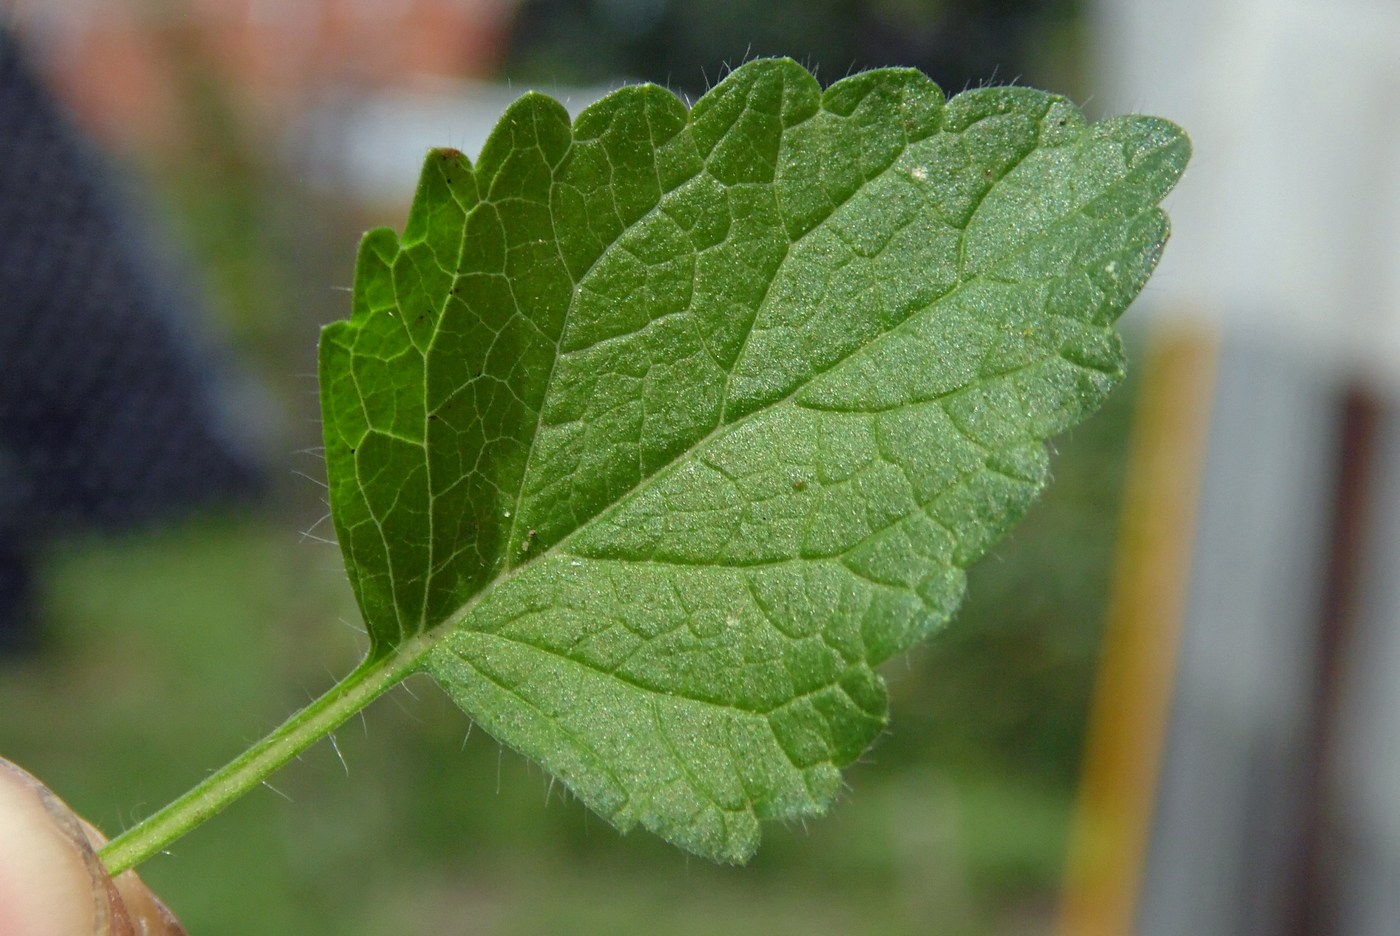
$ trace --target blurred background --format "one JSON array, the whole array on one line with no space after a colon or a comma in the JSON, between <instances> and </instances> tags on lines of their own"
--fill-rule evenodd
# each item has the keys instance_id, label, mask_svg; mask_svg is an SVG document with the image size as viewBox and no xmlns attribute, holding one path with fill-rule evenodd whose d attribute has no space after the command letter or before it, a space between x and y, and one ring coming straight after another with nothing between
<instances>
[{"instance_id":1,"label":"blurred background","mask_svg":"<svg viewBox=\"0 0 1400 936\"><path fill-rule=\"evenodd\" d=\"M1011 81L1060 90L1096 116L1136 109L1176 119L1193 134L1197 157L1169 208L1177 230L1161 270L1127 320L1131 378L1097 417L1055 442L1054 481L1027 521L971 573L971 597L953 626L890 668L892 730L847 776L849 792L826 819L770 828L751 867L714 868L639 832L624 839L480 731L426 681L407 684L142 870L196 934L674 933L679 934L1391 934L1400 915L1400 576L1400 104L1400 9L1388 0L1146 3L1141 0L75 0L10 3L0 5L0 753L31 770L111 834L187 789L352 668L364 646L325 506L314 371L318 327L346 315L356 243L367 226L403 224L424 149L448 144L474 155L505 105L526 88L551 92L575 111L623 82L653 80L692 100L746 57L790 54L828 83L862 67L917 65L948 91Z\"/></svg>"}]
</instances>

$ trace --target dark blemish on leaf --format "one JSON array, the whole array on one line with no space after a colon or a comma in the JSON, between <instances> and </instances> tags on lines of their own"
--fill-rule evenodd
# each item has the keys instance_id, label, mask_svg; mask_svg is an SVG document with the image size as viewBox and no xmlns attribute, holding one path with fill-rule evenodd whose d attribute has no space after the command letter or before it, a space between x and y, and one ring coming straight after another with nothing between
<instances>
[{"instance_id":1,"label":"dark blemish on leaf","mask_svg":"<svg viewBox=\"0 0 1400 936\"><path fill-rule=\"evenodd\" d=\"M806 490L808 486L807 482L804 480L795 480L792 486L794 491L801 492Z\"/></svg>"}]
</instances>

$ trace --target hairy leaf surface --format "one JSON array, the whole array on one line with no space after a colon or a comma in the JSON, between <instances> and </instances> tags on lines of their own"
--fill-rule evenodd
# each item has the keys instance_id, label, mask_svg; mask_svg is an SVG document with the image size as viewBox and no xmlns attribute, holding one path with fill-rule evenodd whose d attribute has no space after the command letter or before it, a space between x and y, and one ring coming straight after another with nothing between
<instances>
[{"instance_id":1,"label":"hairy leaf surface","mask_svg":"<svg viewBox=\"0 0 1400 936\"><path fill-rule=\"evenodd\" d=\"M874 667L946 622L964 595L964 570L1022 516L1047 478L1046 438L1087 416L1121 378L1122 352L1112 324L1148 278L1168 233L1158 202L1182 173L1190 147L1176 126L1141 116L1088 124L1066 99L1024 88L984 88L949 99L915 70L867 71L822 90L791 60L757 60L738 69L690 109L658 86L626 87L589 108L573 123L555 100L527 94L507 111L475 164L451 149L430 153L404 235L376 229L362 243L351 319L326 328L320 349L325 428L334 522L376 657L409 652L491 734L544 764L589 806L623 830L639 823L687 849L718 860L744 861L757 845L760 820L820 813L839 791L840 773L885 727L886 690Z\"/></svg>"}]
</instances>

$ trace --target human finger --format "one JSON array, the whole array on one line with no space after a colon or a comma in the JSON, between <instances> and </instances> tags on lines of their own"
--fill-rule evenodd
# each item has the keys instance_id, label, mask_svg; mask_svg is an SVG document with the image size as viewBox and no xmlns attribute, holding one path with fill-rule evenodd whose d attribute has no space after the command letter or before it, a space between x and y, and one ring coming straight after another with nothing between
<instances>
[{"instance_id":1,"label":"human finger","mask_svg":"<svg viewBox=\"0 0 1400 936\"><path fill-rule=\"evenodd\" d=\"M0 933L15 936L186 936L185 930L132 870L113 878L108 875L96 851L106 840L35 777L0 757Z\"/></svg>"}]
</instances>

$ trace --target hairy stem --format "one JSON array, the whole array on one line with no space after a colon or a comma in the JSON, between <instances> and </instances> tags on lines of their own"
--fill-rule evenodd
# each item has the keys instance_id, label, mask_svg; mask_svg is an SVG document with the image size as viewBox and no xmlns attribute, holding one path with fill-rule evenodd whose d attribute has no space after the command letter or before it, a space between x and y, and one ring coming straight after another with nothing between
<instances>
[{"instance_id":1,"label":"hairy stem","mask_svg":"<svg viewBox=\"0 0 1400 936\"><path fill-rule=\"evenodd\" d=\"M321 739L415 670L430 644L420 638L406 642L389 656L366 661L315 701L297 713L234 760L177 799L108 843L100 852L101 859L113 876L142 863L255 787L282 766Z\"/></svg>"}]
</instances>

